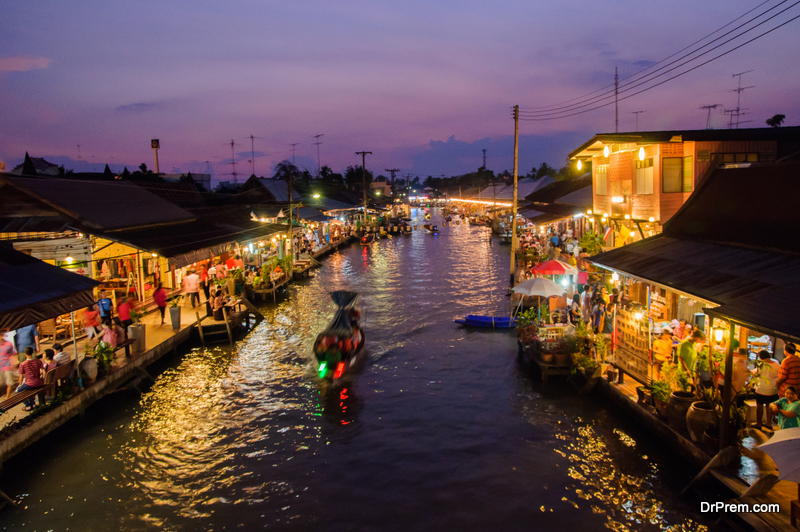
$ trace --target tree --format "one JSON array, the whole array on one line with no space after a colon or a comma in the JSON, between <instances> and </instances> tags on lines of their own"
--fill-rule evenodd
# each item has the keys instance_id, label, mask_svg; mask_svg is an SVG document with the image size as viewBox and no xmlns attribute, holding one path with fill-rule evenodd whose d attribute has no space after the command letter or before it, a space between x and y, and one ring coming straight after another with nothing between
<instances>
[{"instance_id":1,"label":"tree","mask_svg":"<svg viewBox=\"0 0 800 532\"><path fill-rule=\"evenodd\" d=\"M352 190L363 191L362 184L362 167L359 165L355 166L348 166L344 178L347 187ZM367 170L365 179L367 188L369 191L369 186L373 179L373 173Z\"/></svg>"},{"instance_id":2,"label":"tree","mask_svg":"<svg viewBox=\"0 0 800 532\"><path fill-rule=\"evenodd\" d=\"M776 128L782 125L782 123L785 119L785 115L783 114L777 114L772 117L771 118L766 120L766 124L770 126L770 127L774 127Z\"/></svg>"},{"instance_id":3,"label":"tree","mask_svg":"<svg viewBox=\"0 0 800 532\"><path fill-rule=\"evenodd\" d=\"M146 163L142 163L139 165L139 169L142 174L144 174L148 173L148 169L147 168Z\"/></svg>"},{"instance_id":4,"label":"tree","mask_svg":"<svg viewBox=\"0 0 800 532\"><path fill-rule=\"evenodd\" d=\"M284 180L288 182L290 177L297 177L300 173L297 167L288 160L284 160L276 164L275 171L273 178L274 179Z\"/></svg>"}]
</instances>

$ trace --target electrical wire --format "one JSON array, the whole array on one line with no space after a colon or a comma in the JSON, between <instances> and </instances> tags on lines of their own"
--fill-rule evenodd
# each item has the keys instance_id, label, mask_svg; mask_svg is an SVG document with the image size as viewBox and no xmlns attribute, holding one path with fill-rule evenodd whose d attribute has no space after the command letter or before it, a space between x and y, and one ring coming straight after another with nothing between
<instances>
[{"instance_id":1,"label":"electrical wire","mask_svg":"<svg viewBox=\"0 0 800 532\"><path fill-rule=\"evenodd\" d=\"M800 17L800 14L794 17L726 51L712 58L675 75L650 86L623 97L586 109L558 116L538 117L530 114L524 117L520 113L520 120L531 121L544 121L565 118L578 115L611 105L620 100L624 100L653 89L670 81L689 73L730 53L792 22ZM658 76L663 75L680 67L676 67ZM627 87L625 92L633 89L635 87ZM721 47L721 45L713 49Z\"/></svg>"},{"instance_id":2,"label":"electrical wire","mask_svg":"<svg viewBox=\"0 0 800 532\"><path fill-rule=\"evenodd\" d=\"M618 92L626 92L650 82L663 76L710 53L766 23L796 6L800 3L796 3L764 20L724 42L657 75L656 74L679 61L683 60L733 32L752 22L778 6L774 7L726 33L706 44L702 47L673 61L650 73L634 80L624 85L621 91L608 91L596 97L568 106L563 107L559 110L536 112L524 111L530 117L539 117L573 111L616 96ZM789 0L783 0L783 4Z\"/></svg>"},{"instance_id":3,"label":"electrical wire","mask_svg":"<svg viewBox=\"0 0 800 532\"><path fill-rule=\"evenodd\" d=\"M703 41L722 30L773 0L765 0L765 1L739 16L716 30L697 40L683 48L659 61L648 66L622 79L624 81L640 74L656 66L686 50ZM614 87L614 82L601 88L578 97L558 103L546 106L527 108L532 111L542 111L551 110L560 106L564 106L576 100L581 100L610 87ZM753 18L757 18L767 12L764 12ZM789 0L783 0L782 3Z\"/></svg>"}]
</instances>

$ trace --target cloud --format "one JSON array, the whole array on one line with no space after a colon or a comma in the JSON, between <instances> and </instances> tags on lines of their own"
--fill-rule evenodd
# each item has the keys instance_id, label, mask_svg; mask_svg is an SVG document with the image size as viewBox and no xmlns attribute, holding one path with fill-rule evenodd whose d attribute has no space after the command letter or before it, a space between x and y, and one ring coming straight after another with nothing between
<instances>
[{"instance_id":1,"label":"cloud","mask_svg":"<svg viewBox=\"0 0 800 532\"><path fill-rule=\"evenodd\" d=\"M127 105L123 105L116 108L117 111L141 113L153 110L157 110L163 106L159 103L134 103Z\"/></svg>"},{"instance_id":2,"label":"cloud","mask_svg":"<svg viewBox=\"0 0 800 532\"><path fill-rule=\"evenodd\" d=\"M0 57L0 73L7 72L23 72L31 70L48 68L50 64L51 60L47 58L22 55L17 55L19 56Z\"/></svg>"}]
</instances>

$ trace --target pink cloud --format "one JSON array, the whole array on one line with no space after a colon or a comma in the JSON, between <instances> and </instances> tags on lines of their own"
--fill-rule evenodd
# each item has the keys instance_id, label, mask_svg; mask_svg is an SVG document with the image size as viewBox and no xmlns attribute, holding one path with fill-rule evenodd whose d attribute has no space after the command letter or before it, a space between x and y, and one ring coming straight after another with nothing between
<instances>
[{"instance_id":1,"label":"pink cloud","mask_svg":"<svg viewBox=\"0 0 800 532\"><path fill-rule=\"evenodd\" d=\"M0 73L5 72L22 72L37 69L46 69L50 64L50 59L43 57L37 57L21 55L16 56L6 57L0 57Z\"/></svg>"}]
</instances>

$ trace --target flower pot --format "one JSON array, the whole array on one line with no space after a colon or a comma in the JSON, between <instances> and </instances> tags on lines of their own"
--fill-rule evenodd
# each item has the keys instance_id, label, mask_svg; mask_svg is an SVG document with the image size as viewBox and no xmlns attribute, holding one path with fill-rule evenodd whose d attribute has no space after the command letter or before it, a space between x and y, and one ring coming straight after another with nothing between
<instances>
[{"instance_id":1,"label":"flower pot","mask_svg":"<svg viewBox=\"0 0 800 532\"><path fill-rule=\"evenodd\" d=\"M686 421L687 429L693 442L702 442L704 432L709 429L717 428L719 423L717 412L713 404L705 401L695 401L690 407L686 415Z\"/></svg>"},{"instance_id":2,"label":"flower pot","mask_svg":"<svg viewBox=\"0 0 800 532\"><path fill-rule=\"evenodd\" d=\"M146 347L146 329L144 324L138 323L140 324L133 324L128 327L128 338L135 341L131 346L131 351L135 353L141 353L145 351Z\"/></svg>"},{"instance_id":3,"label":"flower pot","mask_svg":"<svg viewBox=\"0 0 800 532\"><path fill-rule=\"evenodd\" d=\"M554 354L555 362L558 365L567 365L568 363L569 358L569 354L565 354L557 353L558 354Z\"/></svg>"},{"instance_id":4,"label":"flower pot","mask_svg":"<svg viewBox=\"0 0 800 532\"><path fill-rule=\"evenodd\" d=\"M669 424L675 431L686 431L686 415L692 403L696 401L694 394L690 392L674 391L670 396L668 403L668 412Z\"/></svg>"},{"instance_id":5,"label":"flower pot","mask_svg":"<svg viewBox=\"0 0 800 532\"><path fill-rule=\"evenodd\" d=\"M179 330L181 325L181 306L175 307L169 307L171 321L173 330Z\"/></svg>"},{"instance_id":6,"label":"flower pot","mask_svg":"<svg viewBox=\"0 0 800 532\"><path fill-rule=\"evenodd\" d=\"M667 419L668 415L668 403L654 398L655 408L661 418Z\"/></svg>"},{"instance_id":7,"label":"flower pot","mask_svg":"<svg viewBox=\"0 0 800 532\"><path fill-rule=\"evenodd\" d=\"M551 353L542 353L541 356L542 361L546 363L552 363L554 359L554 355Z\"/></svg>"}]
</instances>

